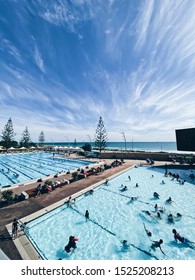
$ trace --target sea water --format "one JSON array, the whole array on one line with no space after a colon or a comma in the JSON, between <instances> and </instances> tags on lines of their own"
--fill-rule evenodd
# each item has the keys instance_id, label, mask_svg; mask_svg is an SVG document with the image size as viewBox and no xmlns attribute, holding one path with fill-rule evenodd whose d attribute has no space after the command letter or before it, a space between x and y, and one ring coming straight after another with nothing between
<instances>
[{"instance_id":1,"label":"sea water","mask_svg":"<svg viewBox=\"0 0 195 280\"><path fill-rule=\"evenodd\" d=\"M106 149L111 150L125 150L140 151L165 152L169 152L174 153L172 152L177 152L176 142L136 142L130 141L132 142L126 142L126 145L124 141L122 142L107 142L107 144ZM47 143L45 143L45 145L56 146L65 146L67 147L74 146L74 143L61 142L57 142L53 143L49 142ZM77 142L77 146L82 147L85 143L83 142ZM91 142L92 147L96 147L95 146L94 142Z\"/></svg>"}]
</instances>

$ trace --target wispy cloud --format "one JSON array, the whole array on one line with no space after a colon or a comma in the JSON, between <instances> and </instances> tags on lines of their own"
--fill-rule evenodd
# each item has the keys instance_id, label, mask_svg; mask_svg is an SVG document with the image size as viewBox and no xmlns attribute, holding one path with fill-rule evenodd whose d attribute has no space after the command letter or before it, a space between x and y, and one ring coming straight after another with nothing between
<instances>
[{"instance_id":1,"label":"wispy cloud","mask_svg":"<svg viewBox=\"0 0 195 280\"><path fill-rule=\"evenodd\" d=\"M21 63L22 62L22 58L20 52L14 45L14 44L5 38L3 38L0 44L0 51L1 51L9 55L10 55Z\"/></svg>"},{"instance_id":2,"label":"wispy cloud","mask_svg":"<svg viewBox=\"0 0 195 280\"><path fill-rule=\"evenodd\" d=\"M0 14L1 24L0 36L1 40L0 49L1 54L0 87L1 116L0 127L4 126L5 116L15 118L20 132L24 121L28 116L28 122L32 129L32 133L36 134L40 130L35 127L34 121L52 138L65 138L64 134L68 134L75 138L77 133L81 139L95 130L99 116L101 115L113 140L121 140L121 131L126 132L128 139L145 140L175 140L174 129L179 128L193 126L195 117L194 109L195 99L195 84L194 80L195 70L195 3L191 1L171 1L167 0L153 1L117 1L113 0L103 1L97 0L95 5L93 0L52 1L39 0L25 5L19 1L17 12L13 9L11 0L5 3L14 16L10 18L4 14ZM22 37L18 33L17 22L19 22L24 33ZM15 29L7 31L7 24L10 20Z\"/></svg>"},{"instance_id":3,"label":"wispy cloud","mask_svg":"<svg viewBox=\"0 0 195 280\"><path fill-rule=\"evenodd\" d=\"M45 72L43 59L42 58L41 54L38 49L36 45L34 51L34 59L36 64L42 72Z\"/></svg>"}]
</instances>

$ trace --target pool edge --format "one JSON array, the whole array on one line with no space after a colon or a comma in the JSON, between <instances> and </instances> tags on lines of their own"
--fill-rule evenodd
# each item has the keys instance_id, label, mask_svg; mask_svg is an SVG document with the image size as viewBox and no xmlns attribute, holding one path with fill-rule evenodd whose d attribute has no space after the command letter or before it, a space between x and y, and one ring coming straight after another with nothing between
<instances>
[{"instance_id":1,"label":"pool edge","mask_svg":"<svg viewBox=\"0 0 195 280\"><path fill-rule=\"evenodd\" d=\"M29 238L27 238L27 237L22 229L18 229L18 237L15 239L13 241L17 249L21 256L22 260L44 260L44 259L36 249ZM50 212L63 205L64 205L65 200L69 197L65 197L57 202L50 205L46 207L31 214L20 219L21 223L27 223L49 212ZM97 187L106 181L104 179L88 187L81 191L75 193L75 194L71 195L72 198L76 198L82 195L88 191ZM128 167L121 171L118 172L106 178L110 180L114 178L117 176L130 170L136 166L136 164L133 165L129 167ZM10 235L11 235L12 229L12 223L6 225L6 227Z\"/></svg>"}]
</instances>

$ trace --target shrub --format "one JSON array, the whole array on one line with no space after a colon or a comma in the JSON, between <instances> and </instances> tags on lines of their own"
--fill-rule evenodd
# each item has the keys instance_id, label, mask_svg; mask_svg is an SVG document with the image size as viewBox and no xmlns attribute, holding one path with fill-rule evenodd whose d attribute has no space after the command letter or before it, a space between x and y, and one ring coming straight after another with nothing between
<instances>
[{"instance_id":1,"label":"shrub","mask_svg":"<svg viewBox=\"0 0 195 280\"><path fill-rule=\"evenodd\" d=\"M11 190L5 190L7 191L3 191L1 194L2 199L7 202L9 202L13 201L13 191Z\"/></svg>"},{"instance_id":2,"label":"shrub","mask_svg":"<svg viewBox=\"0 0 195 280\"><path fill-rule=\"evenodd\" d=\"M50 180L46 180L45 183L47 185L52 185L52 181Z\"/></svg>"}]
</instances>

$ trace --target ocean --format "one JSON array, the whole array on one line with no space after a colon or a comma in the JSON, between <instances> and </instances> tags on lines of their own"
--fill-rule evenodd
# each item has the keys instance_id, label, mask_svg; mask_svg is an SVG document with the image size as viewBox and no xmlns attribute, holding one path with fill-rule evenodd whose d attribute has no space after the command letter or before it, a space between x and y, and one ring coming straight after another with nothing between
<instances>
[{"instance_id":1,"label":"ocean","mask_svg":"<svg viewBox=\"0 0 195 280\"><path fill-rule=\"evenodd\" d=\"M176 145L176 142L135 142L131 141L133 142L126 142L126 144L125 146L125 142L107 142L107 145L106 150L115 150L140 151L162 152L178 153ZM52 142L48 142L44 144L46 145L59 146L76 147L74 146L81 147L87 142L76 142L76 144L73 142L67 143L69 142L56 142L50 143ZM94 143L92 142L91 144L93 148L94 147Z\"/></svg>"}]
</instances>

